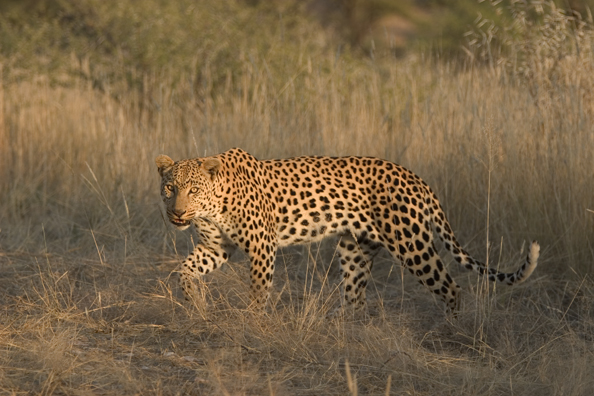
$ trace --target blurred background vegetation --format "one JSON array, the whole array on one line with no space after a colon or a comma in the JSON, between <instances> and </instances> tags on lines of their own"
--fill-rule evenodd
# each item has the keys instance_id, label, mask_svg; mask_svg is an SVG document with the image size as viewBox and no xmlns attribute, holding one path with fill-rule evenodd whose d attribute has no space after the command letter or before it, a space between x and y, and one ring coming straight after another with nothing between
<instances>
[{"instance_id":1,"label":"blurred background vegetation","mask_svg":"<svg viewBox=\"0 0 594 396\"><path fill-rule=\"evenodd\" d=\"M175 73L189 72L198 77L196 84L200 84L200 73L209 68L215 72L214 84L225 80L227 73L236 73L244 59L265 58L270 69L281 75L292 74L299 65L297 58L332 54L354 61L376 61L405 56L413 51L448 59L468 56L468 33L485 21L499 30L508 27L513 13L510 8L528 8L528 1L424 0L311 0L303 1L281 0L241 0L201 1L125 0L115 3L96 0L5 0L0 3L0 58L4 66L4 79L20 79L40 72L48 74L56 81L65 83L68 76L81 73L98 88L124 83L129 87L142 85L141 74L167 69ZM577 11L586 18L594 0L557 0L556 4L570 14ZM533 6L527 17L534 19L539 17Z\"/></svg>"}]
</instances>

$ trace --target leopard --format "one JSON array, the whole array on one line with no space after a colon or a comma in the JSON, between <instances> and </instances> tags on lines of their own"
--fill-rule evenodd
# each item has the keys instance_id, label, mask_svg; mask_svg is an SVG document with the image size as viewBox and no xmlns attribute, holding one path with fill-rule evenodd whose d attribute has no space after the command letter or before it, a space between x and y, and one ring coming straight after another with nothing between
<instances>
[{"instance_id":1,"label":"leopard","mask_svg":"<svg viewBox=\"0 0 594 396\"><path fill-rule=\"evenodd\" d=\"M366 287L369 282L374 259L381 250L387 251L392 258L417 277L418 281L444 302L446 312L458 312L460 308L460 287L450 275L435 245L435 234L460 266L488 277L489 281L512 285L525 281L537 267L540 245L533 240L522 264L516 271L507 273L488 266L470 256L457 240L438 198L426 182L408 169L390 161L372 157L347 156L343 157L305 156L283 159L260 160L240 148L234 148L217 155L176 161L165 155L159 155L155 160L161 179L161 195L168 220L180 231L193 225L199 240L178 268L181 289L188 300L199 292L195 280L221 267L237 248L245 252L250 260L250 301L257 306L266 306L272 286L276 255L279 249L291 245L314 243L332 235L337 236L336 249L339 265L342 305L357 310L366 305Z\"/></svg>"}]
</instances>

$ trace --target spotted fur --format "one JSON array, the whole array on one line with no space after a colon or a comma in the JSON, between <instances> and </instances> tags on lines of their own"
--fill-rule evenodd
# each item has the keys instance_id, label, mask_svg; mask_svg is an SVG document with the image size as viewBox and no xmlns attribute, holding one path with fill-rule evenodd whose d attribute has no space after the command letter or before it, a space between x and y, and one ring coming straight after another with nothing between
<instances>
[{"instance_id":1,"label":"spotted fur","mask_svg":"<svg viewBox=\"0 0 594 396\"><path fill-rule=\"evenodd\" d=\"M248 254L251 264L251 289L255 303L262 305L266 303L272 283L276 252L280 247L317 241L334 234L340 235L338 249L346 303L357 308L365 305L365 291L375 255L382 248L386 249L427 287L442 299L451 311L459 308L459 287L447 272L434 244L434 233L438 235L447 249L462 266L487 275L489 280L512 284L524 281L536 269L540 246L534 241L522 266L513 273L501 273L472 258L458 243L436 196L427 184L412 172L391 162L371 157L318 157L310 156L287 159L261 161L240 149L233 149L216 156L175 161L163 155L155 159L162 179L161 192L169 220L181 230L194 225L201 241L181 265L181 286L188 297L197 292L192 280L218 268L228 259L231 246L236 245Z\"/></svg>"}]
</instances>

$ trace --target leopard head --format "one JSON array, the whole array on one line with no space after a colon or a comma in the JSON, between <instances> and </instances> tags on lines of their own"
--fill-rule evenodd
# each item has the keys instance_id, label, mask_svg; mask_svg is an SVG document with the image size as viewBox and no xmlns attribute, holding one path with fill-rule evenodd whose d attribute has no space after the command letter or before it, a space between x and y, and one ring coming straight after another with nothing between
<instances>
[{"instance_id":1,"label":"leopard head","mask_svg":"<svg viewBox=\"0 0 594 396\"><path fill-rule=\"evenodd\" d=\"M156 163L161 178L161 195L166 208L168 218L178 229L183 230L189 227L193 219L202 216L207 216L213 211L212 198L214 193L217 176L221 167L221 162L216 158L192 159L174 162L171 158L165 155L161 155L156 158Z\"/></svg>"}]
</instances>

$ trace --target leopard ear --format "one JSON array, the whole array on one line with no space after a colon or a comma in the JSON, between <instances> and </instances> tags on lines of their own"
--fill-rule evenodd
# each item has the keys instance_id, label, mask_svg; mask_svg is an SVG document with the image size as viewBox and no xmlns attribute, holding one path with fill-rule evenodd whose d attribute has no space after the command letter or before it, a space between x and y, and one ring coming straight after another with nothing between
<instances>
[{"instance_id":1,"label":"leopard ear","mask_svg":"<svg viewBox=\"0 0 594 396\"><path fill-rule=\"evenodd\" d=\"M203 163L202 161L202 166L203 172L213 180L215 179L222 165L222 164L219 159L215 158L206 158Z\"/></svg>"},{"instance_id":2,"label":"leopard ear","mask_svg":"<svg viewBox=\"0 0 594 396\"><path fill-rule=\"evenodd\" d=\"M158 168L159 173L161 176L174 165L174 161L169 157L165 155L159 155L156 159L155 161Z\"/></svg>"}]
</instances>

